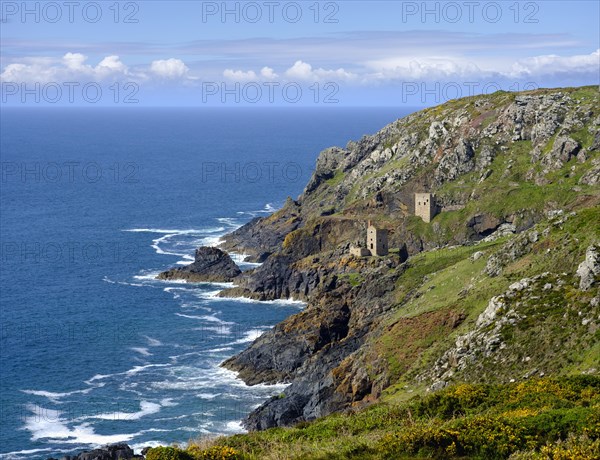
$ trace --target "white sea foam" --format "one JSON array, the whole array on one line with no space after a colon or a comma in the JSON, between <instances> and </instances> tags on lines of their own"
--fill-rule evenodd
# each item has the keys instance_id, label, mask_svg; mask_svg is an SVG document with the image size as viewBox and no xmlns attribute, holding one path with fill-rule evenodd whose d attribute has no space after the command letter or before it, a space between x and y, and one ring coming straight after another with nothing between
<instances>
[{"instance_id":1,"label":"white sea foam","mask_svg":"<svg viewBox=\"0 0 600 460\"><path fill-rule=\"evenodd\" d=\"M145 370L149 368L155 368L166 367L170 365L168 364L146 364L148 365L136 366L135 366L131 369L122 373L114 374L115 375L127 375L129 376L134 375Z\"/></svg>"},{"instance_id":2,"label":"white sea foam","mask_svg":"<svg viewBox=\"0 0 600 460\"><path fill-rule=\"evenodd\" d=\"M81 417L76 420L80 421L92 419L107 420L111 420L115 421L120 420L138 420L145 416L157 413L161 410L161 404L145 401L140 401L140 410L135 412L130 412L116 411L97 414Z\"/></svg>"},{"instance_id":3,"label":"white sea foam","mask_svg":"<svg viewBox=\"0 0 600 460\"><path fill-rule=\"evenodd\" d=\"M192 328L192 330L197 331L206 332L208 331L213 332L218 335L223 335L227 336L232 334L232 331L230 326L224 325L220 325L222 326L204 326Z\"/></svg>"},{"instance_id":4,"label":"white sea foam","mask_svg":"<svg viewBox=\"0 0 600 460\"><path fill-rule=\"evenodd\" d=\"M197 396L196 397L203 399L205 399L212 400L221 395L221 393L200 393L195 395Z\"/></svg>"},{"instance_id":5,"label":"white sea foam","mask_svg":"<svg viewBox=\"0 0 600 460\"><path fill-rule=\"evenodd\" d=\"M148 273L141 275L134 275L133 278L139 280L157 281L156 280L156 276L160 275L160 271L156 271Z\"/></svg>"},{"instance_id":6,"label":"white sea foam","mask_svg":"<svg viewBox=\"0 0 600 460\"><path fill-rule=\"evenodd\" d=\"M103 380L115 377L124 375L129 377L137 374L151 368L158 368L167 367L172 364L146 364L144 365L135 366L127 371L110 374L97 374L89 379L84 381L85 384L99 386L98 384L92 383L99 380ZM145 337L149 340L155 340L149 337ZM161 342L156 340L157 343L162 345Z\"/></svg>"},{"instance_id":7,"label":"white sea foam","mask_svg":"<svg viewBox=\"0 0 600 460\"><path fill-rule=\"evenodd\" d=\"M143 336L148 342L149 346L161 346L164 344L159 340L145 335Z\"/></svg>"},{"instance_id":8,"label":"white sea foam","mask_svg":"<svg viewBox=\"0 0 600 460\"><path fill-rule=\"evenodd\" d=\"M240 227L240 224L238 219L229 217L223 217L221 218L217 218L217 221L224 224L228 225L230 227L236 228Z\"/></svg>"},{"instance_id":9,"label":"white sea foam","mask_svg":"<svg viewBox=\"0 0 600 460\"><path fill-rule=\"evenodd\" d=\"M166 407L173 407L178 405L178 403L173 401L173 398L163 398L160 402L161 406Z\"/></svg>"},{"instance_id":10,"label":"white sea foam","mask_svg":"<svg viewBox=\"0 0 600 460\"><path fill-rule=\"evenodd\" d=\"M196 315L190 315L179 313L175 313L175 315L186 318L190 319L194 319L215 323L226 325L231 325L236 323L225 321L213 315L204 315L200 316Z\"/></svg>"},{"instance_id":11,"label":"white sea foam","mask_svg":"<svg viewBox=\"0 0 600 460\"><path fill-rule=\"evenodd\" d=\"M87 388L87 389L71 391L72 392L53 392L42 390L21 390L22 393L45 397L51 401L57 403L60 399L76 394L86 394L93 390L93 388Z\"/></svg>"},{"instance_id":12,"label":"white sea foam","mask_svg":"<svg viewBox=\"0 0 600 460\"><path fill-rule=\"evenodd\" d=\"M92 381L93 382L94 382L98 380L102 380L110 377L114 375L112 374L97 374L95 375L89 379L83 382L89 385L93 385Z\"/></svg>"},{"instance_id":13,"label":"white sea foam","mask_svg":"<svg viewBox=\"0 0 600 460\"><path fill-rule=\"evenodd\" d=\"M33 415L26 417L25 420L24 428L30 432L32 441L45 440L55 443L98 445L129 441L135 437L138 433L128 434L101 435L96 433L89 423L76 424L71 427L68 426L68 421L63 417L61 412L56 410L48 409L38 406L28 405L27 408Z\"/></svg>"},{"instance_id":14,"label":"white sea foam","mask_svg":"<svg viewBox=\"0 0 600 460\"><path fill-rule=\"evenodd\" d=\"M222 237L220 236L213 236L211 237L206 237L201 239L197 241L197 246L203 246L216 247L220 245L223 241Z\"/></svg>"},{"instance_id":15,"label":"white sea foam","mask_svg":"<svg viewBox=\"0 0 600 460\"><path fill-rule=\"evenodd\" d=\"M140 347L131 347L130 349L142 355L143 356L150 356L153 354L149 352L148 348Z\"/></svg>"},{"instance_id":16,"label":"white sea foam","mask_svg":"<svg viewBox=\"0 0 600 460\"><path fill-rule=\"evenodd\" d=\"M216 233L225 231L225 227L208 227L210 228L196 229L171 229L149 228L141 228L127 229L122 231L129 232L133 232L137 233L142 232L164 234L181 234L179 235L189 234L196 235L194 234Z\"/></svg>"},{"instance_id":17,"label":"white sea foam","mask_svg":"<svg viewBox=\"0 0 600 460\"><path fill-rule=\"evenodd\" d=\"M244 429L241 421L231 421L226 424L225 428L227 432L238 433L244 433L248 431Z\"/></svg>"},{"instance_id":18,"label":"white sea foam","mask_svg":"<svg viewBox=\"0 0 600 460\"><path fill-rule=\"evenodd\" d=\"M43 452L47 452L51 451L56 452L56 449L46 448L42 448L40 449L32 449L16 451L5 453L0 453L0 459L17 459L24 455L29 455ZM58 451L61 452L63 451Z\"/></svg>"},{"instance_id":19,"label":"white sea foam","mask_svg":"<svg viewBox=\"0 0 600 460\"><path fill-rule=\"evenodd\" d=\"M199 296L207 300L216 301L235 301L245 303L275 305L286 306L294 306L299 308L303 308L306 306L306 302L292 298L287 299L265 300L258 300L246 297L233 297L221 296L217 295L222 291L209 291L200 293Z\"/></svg>"},{"instance_id":20,"label":"white sea foam","mask_svg":"<svg viewBox=\"0 0 600 460\"><path fill-rule=\"evenodd\" d=\"M243 337L231 343L231 345L248 343L252 342L262 335L269 328L264 328L266 329L252 329L246 332Z\"/></svg>"},{"instance_id":21,"label":"white sea foam","mask_svg":"<svg viewBox=\"0 0 600 460\"><path fill-rule=\"evenodd\" d=\"M163 442L154 440L149 440L151 441L144 441L143 443L135 444L130 444L130 446L136 455L141 455L141 450L145 448L146 447L152 447L152 448L161 446L165 444L163 440Z\"/></svg>"},{"instance_id":22,"label":"white sea foam","mask_svg":"<svg viewBox=\"0 0 600 460\"><path fill-rule=\"evenodd\" d=\"M231 347L222 347L220 348L216 348L207 350L207 353L217 353L221 352L230 351L234 349Z\"/></svg>"}]
</instances>

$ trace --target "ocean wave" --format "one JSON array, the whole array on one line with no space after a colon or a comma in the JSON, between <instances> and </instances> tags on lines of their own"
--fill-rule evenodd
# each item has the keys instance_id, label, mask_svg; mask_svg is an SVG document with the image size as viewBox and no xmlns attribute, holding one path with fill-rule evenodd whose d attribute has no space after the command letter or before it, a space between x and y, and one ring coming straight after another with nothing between
<instances>
[{"instance_id":1,"label":"ocean wave","mask_svg":"<svg viewBox=\"0 0 600 460\"><path fill-rule=\"evenodd\" d=\"M195 331L206 332L213 332L218 335L221 336L228 336L232 334L232 331L230 326L225 325L222 325L218 326L204 326L192 328L191 330Z\"/></svg>"},{"instance_id":2,"label":"ocean wave","mask_svg":"<svg viewBox=\"0 0 600 460\"><path fill-rule=\"evenodd\" d=\"M172 364L146 364L135 366L127 371L110 374L97 374L83 382L89 385L95 385L91 382L95 382L99 380L103 380L112 378L118 376L132 376L151 368L161 368L170 366ZM163 344L159 341L155 341L158 343ZM147 338L151 340L156 340L151 338Z\"/></svg>"},{"instance_id":3,"label":"ocean wave","mask_svg":"<svg viewBox=\"0 0 600 460\"><path fill-rule=\"evenodd\" d=\"M38 396L47 397L51 402L58 403L63 398L77 394L87 394L95 388L87 388L87 389L71 391L72 392L53 392L42 390L19 390L23 393Z\"/></svg>"},{"instance_id":4,"label":"ocean wave","mask_svg":"<svg viewBox=\"0 0 600 460\"><path fill-rule=\"evenodd\" d=\"M217 233L225 231L225 227L219 226L221 227L212 227L197 229L172 229L150 228L142 228L126 229L122 231L127 232L131 232L138 233L145 232L149 233L168 234L192 235L196 235L208 233Z\"/></svg>"},{"instance_id":5,"label":"ocean wave","mask_svg":"<svg viewBox=\"0 0 600 460\"><path fill-rule=\"evenodd\" d=\"M147 273L146 273L142 275L134 275L133 278L139 280L155 281L157 276L160 274L160 271L155 271Z\"/></svg>"},{"instance_id":6,"label":"ocean wave","mask_svg":"<svg viewBox=\"0 0 600 460\"><path fill-rule=\"evenodd\" d=\"M160 412L162 405L148 401L140 401L140 410L135 412L114 411L91 415L78 418L77 421L82 421L91 419L120 421L131 420L138 420L145 416Z\"/></svg>"},{"instance_id":7,"label":"ocean wave","mask_svg":"<svg viewBox=\"0 0 600 460\"><path fill-rule=\"evenodd\" d=\"M271 327L266 327L259 329L252 329L244 333L243 337L226 345L233 345L249 343L254 341Z\"/></svg>"},{"instance_id":8,"label":"ocean wave","mask_svg":"<svg viewBox=\"0 0 600 460\"><path fill-rule=\"evenodd\" d=\"M59 453L68 452L72 449L65 449L41 448L36 449L30 449L10 452L4 453L0 453L0 459L11 460L15 459L16 460L22 458L22 456L28 456L32 454L36 454L44 452L48 452Z\"/></svg>"},{"instance_id":9,"label":"ocean wave","mask_svg":"<svg viewBox=\"0 0 600 460\"><path fill-rule=\"evenodd\" d=\"M130 349L138 353L143 356L152 356L152 353L149 352L148 348L140 347L131 347Z\"/></svg>"},{"instance_id":10,"label":"ocean wave","mask_svg":"<svg viewBox=\"0 0 600 460\"><path fill-rule=\"evenodd\" d=\"M164 344L159 340L145 335L143 336L148 342L149 346L161 346Z\"/></svg>"},{"instance_id":11,"label":"ocean wave","mask_svg":"<svg viewBox=\"0 0 600 460\"><path fill-rule=\"evenodd\" d=\"M196 315L190 315L179 313L175 313L175 315L186 318L190 319L194 319L225 325L229 325L236 324L233 322L225 321L213 315L204 315L200 316Z\"/></svg>"},{"instance_id":12,"label":"ocean wave","mask_svg":"<svg viewBox=\"0 0 600 460\"><path fill-rule=\"evenodd\" d=\"M212 400L218 397L219 395L220 397L222 393L199 393L195 395L198 398L209 400Z\"/></svg>"},{"instance_id":13,"label":"ocean wave","mask_svg":"<svg viewBox=\"0 0 600 460\"><path fill-rule=\"evenodd\" d=\"M97 434L89 423L82 423L69 427L67 419L63 417L62 412L37 406L29 405L26 407L33 415L25 417L24 429L30 432L32 442L33 441L45 440L52 443L96 445L110 444L120 442L127 442L136 437L139 433L130 433L106 435Z\"/></svg>"},{"instance_id":14,"label":"ocean wave","mask_svg":"<svg viewBox=\"0 0 600 460\"><path fill-rule=\"evenodd\" d=\"M244 429L241 421L230 421L232 422L227 422L225 426L225 430L228 432L235 433L245 433L248 431Z\"/></svg>"},{"instance_id":15,"label":"ocean wave","mask_svg":"<svg viewBox=\"0 0 600 460\"><path fill-rule=\"evenodd\" d=\"M245 303L273 305L290 306L295 306L299 308L304 308L307 302L291 298L287 299L263 300L258 300L246 297L233 297L221 296L217 295L222 291L210 291L201 293L197 296L206 300L215 301L224 301Z\"/></svg>"}]
</instances>

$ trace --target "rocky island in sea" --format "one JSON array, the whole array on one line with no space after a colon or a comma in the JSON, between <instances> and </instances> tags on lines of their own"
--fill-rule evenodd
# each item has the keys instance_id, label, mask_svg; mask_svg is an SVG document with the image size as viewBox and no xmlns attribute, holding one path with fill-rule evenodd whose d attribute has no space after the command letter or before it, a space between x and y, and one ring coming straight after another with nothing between
<instances>
[{"instance_id":1,"label":"rocky island in sea","mask_svg":"<svg viewBox=\"0 0 600 460\"><path fill-rule=\"evenodd\" d=\"M211 247L200 247L195 252L195 257L194 262L183 267L177 267L161 273L157 277L157 279L166 280L184 280L190 282L229 282L241 274L241 271L229 255L217 248Z\"/></svg>"},{"instance_id":2,"label":"rocky island in sea","mask_svg":"<svg viewBox=\"0 0 600 460\"><path fill-rule=\"evenodd\" d=\"M250 433L193 443L187 448L153 448L146 458L409 458L420 455L442 458L561 458L562 454L599 459L600 450L600 97L596 87L535 90L521 93L502 92L460 99L410 115L343 147L332 147L320 153L315 171L302 195L268 217L256 219L225 237L219 249L200 248L192 265L163 272L161 279L233 281L235 285L221 294L267 300L295 298L307 301L307 307L260 336L244 351L222 363L249 384L289 382L285 392L266 401L243 421ZM368 246L368 227L385 230L387 250L373 255ZM249 259L263 264L242 274L223 251L250 254ZM423 193L430 197L436 210L424 216L421 210Z\"/></svg>"}]
</instances>

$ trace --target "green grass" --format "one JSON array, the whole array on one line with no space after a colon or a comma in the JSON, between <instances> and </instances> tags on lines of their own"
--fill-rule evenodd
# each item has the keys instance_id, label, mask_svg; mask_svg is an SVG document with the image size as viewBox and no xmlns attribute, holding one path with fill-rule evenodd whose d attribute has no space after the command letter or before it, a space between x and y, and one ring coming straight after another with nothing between
<instances>
[{"instance_id":1,"label":"green grass","mask_svg":"<svg viewBox=\"0 0 600 460\"><path fill-rule=\"evenodd\" d=\"M326 181L326 184L331 187L335 187L336 186L343 181L346 175L342 170L336 170L334 176Z\"/></svg>"},{"instance_id":2,"label":"green grass","mask_svg":"<svg viewBox=\"0 0 600 460\"><path fill-rule=\"evenodd\" d=\"M364 281L364 277L359 273L348 273L338 276L343 280L344 280L348 281L351 285L355 287L361 285Z\"/></svg>"},{"instance_id":3,"label":"green grass","mask_svg":"<svg viewBox=\"0 0 600 460\"><path fill-rule=\"evenodd\" d=\"M446 458L506 459L515 452L528 449L532 455L549 446L560 446L559 441L574 435L584 439L579 444L592 455L600 454L597 441L600 437L600 377L586 376L568 376L570 377L535 379L503 385L465 384L453 386L435 393L416 397L399 404L378 404L354 413L332 415L309 423L303 422L292 428L277 428L263 431L199 441L199 446L178 450L190 456L193 460L206 458L250 460L299 459L305 460L338 459L375 459ZM215 456L203 456L205 452L214 452ZM156 455L153 460L168 460ZM225 452L230 456L216 456Z\"/></svg>"}]
</instances>

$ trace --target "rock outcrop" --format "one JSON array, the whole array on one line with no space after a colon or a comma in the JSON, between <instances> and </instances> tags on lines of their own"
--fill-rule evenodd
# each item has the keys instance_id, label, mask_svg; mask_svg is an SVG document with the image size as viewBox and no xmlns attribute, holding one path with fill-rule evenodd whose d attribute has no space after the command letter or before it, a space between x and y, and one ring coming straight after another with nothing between
<instances>
[{"instance_id":1,"label":"rock outcrop","mask_svg":"<svg viewBox=\"0 0 600 460\"><path fill-rule=\"evenodd\" d=\"M589 290L596 282L597 277L600 276L600 249L598 245L592 245L587 248L585 260L580 264L577 270L577 274L580 278L580 282L579 286L581 290Z\"/></svg>"},{"instance_id":2,"label":"rock outcrop","mask_svg":"<svg viewBox=\"0 0 600 460\"><path fill-rule=\"evenodd\" d=\"M85 451L75 456L64 456L59 459L61 460L115 460L144 459L144 457L140 455L134 455L134 451L126 444L121 443L107 446L89 451ZM47 460L56 460L58 459L50 458Z\"/></svg>"},{"instance_id":3,"label":"rock outcrop","mask_svg":"<svg viewBox=\"0 0 600 460\"><path fill-rule=\"evenodd\" d=\"M190 282L230 282L241 274L241 271L229 255L217 248L209 247L200 247L195 252L195 259L193 263L183 267L177 267L161 273L156 278L166 280L184 280Z\"/></svg>"}]
</instances>

